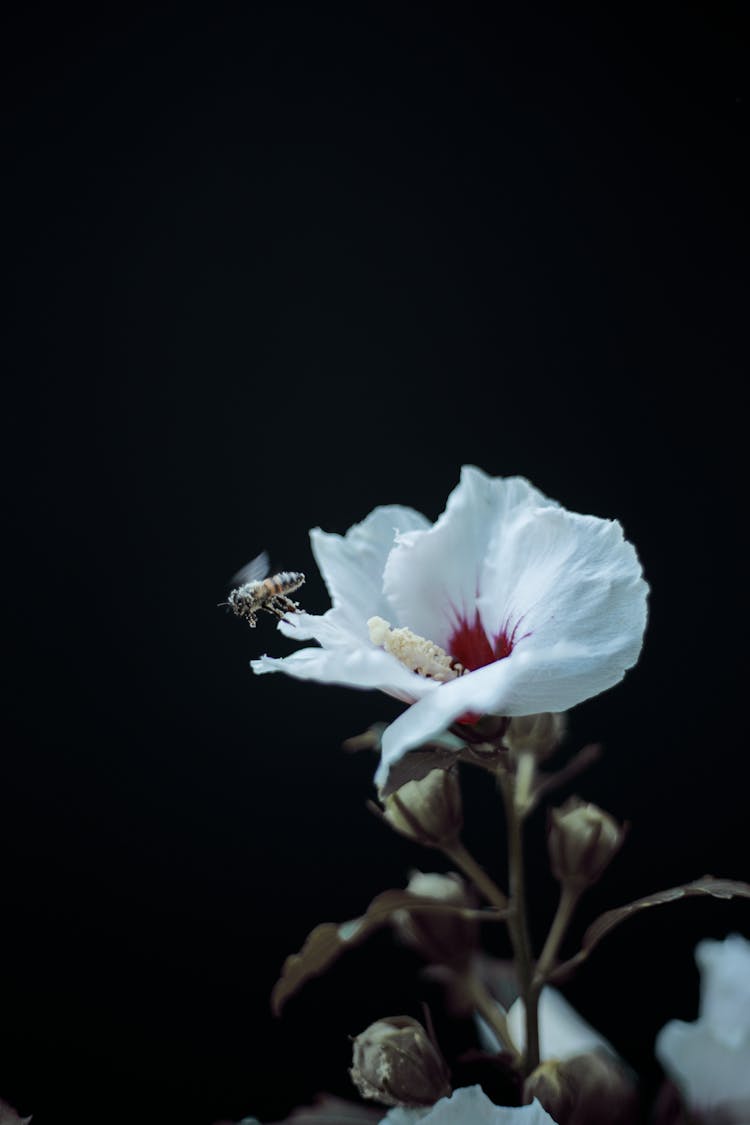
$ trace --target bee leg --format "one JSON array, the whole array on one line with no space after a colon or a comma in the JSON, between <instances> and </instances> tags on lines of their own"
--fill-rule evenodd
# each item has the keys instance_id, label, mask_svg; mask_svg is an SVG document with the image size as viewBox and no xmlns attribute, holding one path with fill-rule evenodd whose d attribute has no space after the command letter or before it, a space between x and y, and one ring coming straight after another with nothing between
<instances>
[{"instance_id":1,"label":"bee leg","mask_svg":"<svg viewBox=\"0 0 750 1125\"><path fill-rule=\"evenodd\" d=\"M299 604L284 595L279 595L275 600L282 606L285 612L295 612L299 610Z\"/></svg>"},{"instance_id":2,"label":"bee leg","mask_svg":"<svg viewBox=\"0 0 750 1125\"><path fill-rule=\"evenodd\" d=\"M279 597L274 597L272 600L260 607L264 611L280 619L284 616L285 610L281 609L277 603Z\"/></svg>"},{"instance_id":3,"label":"bee leg","mask_svg":"<svg viewBox=\"0 0 750 1125\"><path fill-rule=\"evenodd\" d=\"M268 612L276 616L280 619L284 617L286 613L295 611L299 608L294 602L282 595L277 595L267 604L263 608Z\"/></svg>"}]
</instances>

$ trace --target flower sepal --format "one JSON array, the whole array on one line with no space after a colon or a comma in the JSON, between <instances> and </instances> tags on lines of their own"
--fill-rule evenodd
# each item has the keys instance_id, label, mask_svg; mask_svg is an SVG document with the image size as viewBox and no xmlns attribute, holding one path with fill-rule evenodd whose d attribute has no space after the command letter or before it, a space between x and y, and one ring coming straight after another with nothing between
<instances>
[{"instance_id":1,"label":"flower sepal","mask_svg":"<svg viewBox=\"0 0 750 1125\"><path fill-rule=\"evenodd\" d=\"M558 1125L600 1125L603 1121L610 1125L633 1125L638 1119L638 1099L635 1085L630 1073L607 1052L596 1050L561 1060L549 1060L542 1063L529 1075L524 1084L524 1099L527 1103L537 1098Z\"/></svg>"},{"instance_id":2,"label":"flower sepal","mask_svg":"<svg viewBox=\"0 0 750 1125\"><path fill-rule=\"evenodd\" d=\"M565 733L566 717L564 713L545 712L540 714L514 717L507 722L507 727L503 734L503 740L516 760L523 754L531 754L537 762L542 762L552 755L561 743Z\"/></svg>"},{"instance_id":3,"label":"flower sepal","mask_svg":"<svg viewBox=\"0 0 750 1125\"><path fill-rule=\"evenodd\" d=\"M397 832L424 846L450 850L457 842L463 823L461 794L457 769L454 765L449 769L433 769L423 778L408 782L383 800L383 817Z\"/></svg>"}]
</instances>

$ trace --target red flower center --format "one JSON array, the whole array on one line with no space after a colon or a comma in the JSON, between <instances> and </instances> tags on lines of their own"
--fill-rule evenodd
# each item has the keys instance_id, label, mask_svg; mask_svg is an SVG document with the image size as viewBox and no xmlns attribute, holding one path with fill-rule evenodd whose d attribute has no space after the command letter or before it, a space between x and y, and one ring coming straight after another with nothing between
<instances>
[{"instance_id":1,"label":"red flower center","mask_svg":"<svg viewBox=\"0 0 750 1125\"><path fill-rule=\"evenodd\" d=\"M520 623L520 619L510 632L507 622L492 639L488 636L481 622L478 610L475 610L474 619L471 623L464 617L459 618L448 643L448 650L452 658L459 663L468 671L472 671L502 659L510 655L518 638L516 636ZM477 721L481 716L472 712L466 712L457 719L459 723L471 724Z\"/></svg>"},{"instance_id":2,"label":"red flower center","mask_svg":"<svg viewBox=\"0 0 750 1125\"><path fill-rule=\"evenodd\" d=\"M472 624L465 618L460 618L448 642L448 651L453 658L470 672L511 655L516 640L517 624L509 635L506 626L490 640L482 624L477 609Z\"/></svg>"}]
</instances>

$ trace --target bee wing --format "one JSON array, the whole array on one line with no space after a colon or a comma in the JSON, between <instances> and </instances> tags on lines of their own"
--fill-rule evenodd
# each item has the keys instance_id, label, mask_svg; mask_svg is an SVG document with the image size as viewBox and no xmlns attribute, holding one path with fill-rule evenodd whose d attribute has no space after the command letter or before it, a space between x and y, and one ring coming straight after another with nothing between
<instances>
[{"instance_id":1,"label":"bee wing","mask_svg":"<svg viewBox=\"0 0 750 1125\"><path fill-rule=\"evenodd\" d=\"M269 575L270 567L269 557L266 551L263 551L243 567L234 575L230 581L230 585L235 587L250 582L262 580Z\"/></svg>"}]
</instances>

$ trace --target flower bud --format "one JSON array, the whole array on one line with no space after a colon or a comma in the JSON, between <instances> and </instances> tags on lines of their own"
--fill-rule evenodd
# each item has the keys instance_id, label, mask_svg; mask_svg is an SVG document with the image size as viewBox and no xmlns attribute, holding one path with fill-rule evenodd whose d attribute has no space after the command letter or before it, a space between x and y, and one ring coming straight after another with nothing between
<instances>
[{"instance_id":1,"label":"flower bud","mask_svg":"<svg viewBox=\"0 0 750 1125\"><path fill-rule=\"evenodd\" d=\"M594 805L572 797L562 807L551 810L548 833L548 846L553 874L561 882L579 891L597 882L604 870L621 846L625 835L625 830L608 814Z\"/></svg>"},{"instance_id":2,"label":"flower bud","mask_svg":"<svg viewBox=\"0 0 750 1125\"><path fill-rule=\"evenodd\" d=\"M512 717L502 740L516 756L524 752L531 753L540 761L552 754L562 740L565 727L565 713L543 713L535 715Z\"/></svg>"},{"instance_id":3,"label":"flower bud","mask_svg":"<svg viewBox=\"0 0 750 1125\"><path fill-rule=\"evenodd\" d=\"M605 1122L609 1125L633 1125L638 1119L638 1099L633 1079L626 1069L603 1052L593 1051L562 1060L545 1061L530 1074L523 1085L524 1102L530 1103L535 1097L558 1125L600 1125Z\"/></svg>"},{"instance_id":4,"label":"flower bud","mask_svg":"<svg viewBox=\"0 0 750 1125\"><path fill-rule=\"evenodd\" d=\"M388 1017L375 1022L353 1040L353 1064L349 1074L362 1097L393 1106L429 1106L451 1092L447 1064L421 1024L410 1017Z\"/></svg>"},{"instance_id":5,"label":"flower bud","mask_svg":"<svg viewBox=\"0 0 750 1125\"><path fill-rule=\"evenodd\" d=\"M536 1098L558 1125L567 1125L572 1116L576 1099L574 1085L565 1071L565 1064L558 1060L553 1059L542 1063L526 1078L523 1089L523 1099L526 1104L530 1103Z\"/></svg>"},{"instance_id":6,"label":"flower bud","mask_svg":"<svg viewBox=\"0 0 750 1125\"><path fill-rule=\"evenodd\" d=\"M448 965L454 968L464 968L478 944L478 922L454 914L439 912L432 914L422 909L414 912L404 909L397 912L393 919L394 929L403 943L414 949L430 963ZM423 898L432 898L439 904L476 909L477 903L463 879L456 874L421 873L413 872L407 887L408 891Z\"/></svg>"},{"instance_id":7,"label":"flower bud","mask_svg":"<svg viewBox=\"0 0 750 1125\"><path fill-rule=\"evenodd\" d=\"M398 832L425 846L440 847L454 844L462 828L462 802L457 770L452 768L447 770L434 769L422 779L409 781L384 800L383 806L385 818Z\"/></svg>"}]
</instances>

